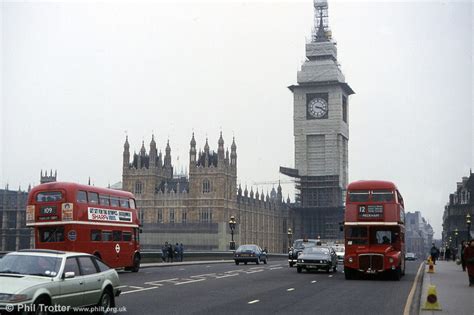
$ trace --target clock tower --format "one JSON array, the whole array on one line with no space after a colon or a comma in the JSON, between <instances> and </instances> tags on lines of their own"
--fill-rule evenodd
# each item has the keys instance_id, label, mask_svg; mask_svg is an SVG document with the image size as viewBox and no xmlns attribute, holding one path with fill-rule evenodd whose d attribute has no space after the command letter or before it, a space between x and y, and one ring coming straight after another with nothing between
<instances>
[{"instance_id":1,"label":"clock tower","mask_svg":"<svg viewBox=\"0 0 474 315\"><path fill-rule=\"evenodd\" d=\"M296 178L297 193L293 221L295 233L310 237L320 237L324 239L336 239L341 237L339 230L339 222L343 221L343 205L345 189L348 182L348 148L349 132L348 99L354 92L346 82L337 60L337 48L327 24L328 14L328 5L326 0L314 0L315 15L314 16L315 28L310 42L306 44L306 59L297 75L297 84L289 87L294 97L294 112L295 168L281 168L282 173Z\"/></svg>"}]
</instances>

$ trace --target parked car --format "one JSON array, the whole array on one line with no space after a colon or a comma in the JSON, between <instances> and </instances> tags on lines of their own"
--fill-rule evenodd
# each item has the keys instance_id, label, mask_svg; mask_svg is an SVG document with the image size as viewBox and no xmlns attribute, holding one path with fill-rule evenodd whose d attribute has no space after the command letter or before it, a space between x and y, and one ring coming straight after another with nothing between
<instances>
[{"instance_id":1,"label":"parked car","mask_svg":"<svg viewBox=\"0 0 474 315\"><path fill-rule=\"evenodd\" d=\"M304 249L302 253L297 260L297 272L301 273L304 268L306 271L313 270L325 270L328 274L332 269L335 273L337 269L337 257L336 253L332 247L324 246L315 246L313 247L309 247Z\"/></svg>"},{"instance_id":2,"label":"parked car","mask_svg":"<svg viewBox=\"0 0 474 315\"><path fill-rule=\"evenodd\" d=\"M234 254L234 260L236 265L239 265L240 261L246 264L249 262L254 262L259 265L261 261L266 265L268 260L266 251L261 249L259 246L252 244L247 245L242 245L238 247Z\"/></svg>"},{"instance_id":3,"label":"parked car","mask_svg":"<svg viewBox=\"0 0 474 315\"><path fill-rule=\"evenodd\" d=\"M53 250L21 250L4 255L0 262L0 311L5 310L8 305L12 305L18 310L24 310L26 306L37 311L41 309L40 305L68 307L85 306L100 306L106 308L115 306L115 298L120 294L118 273L110 268L98 258L89 254L57 251Z\"/></svg>"},{"instance_id":4,"label":"parked car","mask_svg":"<svg viewBox=\"0 0 474 315\"><path fill-rule=\"evenodd\" d=\"M294 241L293 245L290 249L288 254L288 258L289 266L292 267L297 263L298 256L302 253L305 248L315 246L319 240L313 239L298 239Z\"/></svg>"},{"instance_id":5,"label":"parked car","mask_svg":"<svg viewBox=\"0 0 474 315\"><path fill-rule=\"evenodd\" d=\"M345 251L345 247L340 245L334 247L335 252L336 252L338 263L343 264L344 260Z\"/></svg>"},{"instance_id":6,"label":"parked car","mask_svg":"<svg viewBox=\"0 0 474 315\"><path fill-rule=\"evenodd\" d=\"M405 255L405 260L409 261L413 261L417 260L416 254L411 252L407 252Z\"/></svg>"}]
</instances>

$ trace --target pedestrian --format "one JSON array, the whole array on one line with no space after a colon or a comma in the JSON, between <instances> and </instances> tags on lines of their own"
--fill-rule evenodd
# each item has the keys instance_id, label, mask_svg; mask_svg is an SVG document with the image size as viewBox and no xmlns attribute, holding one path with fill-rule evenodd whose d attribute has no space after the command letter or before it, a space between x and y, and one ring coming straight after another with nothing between
<instances>
[{"instance_id":1,"label":"pedestrian","mask_svg":"<svg viewBox=\"0 0 474 315\"><path fill-rule=\"evenodd\" d=\"M173 256L174 252L172 244L169 244L168 247L168 262L173 262Z\"/></svg>"},{"instance_id":2,"label":"pedestrian","mask_svg":"<svg viewBox=\"0 0 474 315\"><path fill-rule=\"evenodd\" d=\"M469 243L469 247L465 248L464 254L469 280L469 287L474 286L474 239L471 239Z\"/></svg>"},{"instance_id":3,"label":"pedestrian","mask_svg":"<svg viewBox=\"0 0 474 315\"><path fill-rule=\"evenodd\" d=\"M164 246L162 248L162 261L165 262L167 261L168 253L168 242L166 241Z\"/></svg>"},{"instance_id":4,"label":"pedestrian","mask_svg":"<svg viewBox=\"0 0 474 315\"><path fill-rule=\"evenodd\" d=\"M184 251L184 247L182 243L181 242L179 246L180 250L179 249L180 253L180 260L182 263L183 259Z\"/></svg>"},{"instance_id":5,"label":"pedestrian","mask_svg":"<svg viewBox=\"0 0 474 315\"><path fill-rule=\"evenodd\" d=\"M457 253L457 248L453 248L452 251L452 257L453 259L451 260L456 261Z\"/></svg>"},{"instance_id":6,"label":"pedestrian","mask_svg":"<svg viewBox=\"0 0 474 315\"><path fill-rule=\"evenodd\" d=\"M177 242L174 247L175 260L178 261L180 261L180 254L179 245Z\"/></svg>"},{"instance_id":7,"label":"pedestrian","mask_svg":"<svg viewBox=\"0 0 474 315\"><path fill-rule=\"evenodd\" d=\"M451 256L451 251L449 247L446 248L445 256L445 260L448 261L450 260Z\"/></svg>"},{"instance_id":8,"label":"pedestrian","mask_svg":"<svg viewBox=\"0 0 474 315\"><path fill-rule=\"evenodd\" d=\"M439 249L434 245L436 244L432 243L432 246L430 250L430 253L433 263L436 264L436 261L439 255Z\"/></svg>"},{"instance_id":9,"label":"pedestrian","mask_svg":"<svg viewBox=\"0 0 474 315\"><path fill-rule=\"evenodd\" d=\"M467 241L464 241L464 239L461 243L461 252L460 256L462 268L463 271L466 271L466 265L465 261L464 252L466 248L468 245Z\"/></svg>"}]
</instances>

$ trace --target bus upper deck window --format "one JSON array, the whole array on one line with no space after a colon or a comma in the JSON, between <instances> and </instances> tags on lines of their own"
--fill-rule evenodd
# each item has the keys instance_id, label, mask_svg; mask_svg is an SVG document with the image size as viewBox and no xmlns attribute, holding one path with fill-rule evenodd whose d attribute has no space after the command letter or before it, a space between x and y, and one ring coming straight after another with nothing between
<instances>
[{"instance_id":1,"label":"bus upper deck window","mask_svg":"<svg viewBox=\"0 0 474 315\"><path fill-rule=\"evenodd\" d=\"M116 197L112 197L111 195L110 200L110 205L114 207L119 207L119 199Z\"/></svg>"},{"instance_id":2,"label":"bus upper deck window","mask_svg":"<svg viewBox=\"0 0 474 315\"><path fill-rule=\"evenodd\" d=\"M98 194L93 192L89 192L87 193L88 195L88 199L90 204L98 204Z\"/></svg>"},{"instance_id":3,"label":"bus upper deck window","mask_svg":"<svg viewBox=\"0 0 474 315\"><path fill-rule=\"evenodd\" d=\"M354 202L365 202L369 201L369 191L367 190L357 190L355 191L350 191L349 194L349 201Z\"/></svg>"},{"instance_id":4,"label":"bus upper deck window","mask_svg":"<svg viewBox=\"0 0 474 315\"><path fill-rule=\"evenodd\" d=\"M129 201L127 199L121 198L120 199L120 207L125 208L130 208Z\"/></svg>"},{"instance_id":5,"label":"bus upper deck window","mask_svg":"<svg viewBox=\"0 0 474 315\"><path fill-rule=\"evenodd\" d=\"M110 205L109 196L105 195L99 195L99 200L101 205L108 205L106 206Z\"/></svg>"},{"instance_id":6,"label":"bus upper deck window","mask_svg":"<svg viewBox=\"0 0 474 315\"><path fill-rule=\"evenodd\" d=\"M381 202L389 202L394 201L394 196L392 191L388 190L374 190L372 193L372 201Z\"/></svg>"},{"instance_id":7,"label":"bus upper deck window","mask_svg":"<svg viewBox=\"0 0 474 315\"><path fill-rule=\"evenodd\" d=\"M87 193L84 191L79 191L78 190L76 199L78 203L87 203Z\"/></svg>"},{"instance_id":8,"label":"bus upper deck window","mask_svg":"<svg viewBox=\"0 0 474 315\"><path fill-rule=\"evenodd\" d=\"M36 197L36 201L39 202L50 202L59 201L63 199L62 193L58 191L49 191L45 192L39 192Z\"/></svg>"}]
</instances>

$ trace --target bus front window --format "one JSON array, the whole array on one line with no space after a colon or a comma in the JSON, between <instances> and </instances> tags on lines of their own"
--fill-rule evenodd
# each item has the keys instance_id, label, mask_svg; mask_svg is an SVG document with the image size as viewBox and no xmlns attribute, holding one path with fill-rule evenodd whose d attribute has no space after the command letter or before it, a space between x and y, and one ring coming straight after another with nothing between
<instances>
[{"instance_id":1,"label":"bus front window","mask_svg":"<svg viewBox=\"0 0 474 315\"><path fill-rule=\"evenodd\" d=\"M349 191L348 196L350 202L368 202L369 200L369 191L367 190L358 190L354 191Z\"/></svg>"},{"instance_id":2,"label":"bus front window","mask_svg":"<svg viewBox=\"0 0 474 315\"><path fill-rule=\"evenodd\" d=\"M368 244L367 233L367 227L348 227L346 231L346 235L347 245L366 245Z\"/></svg>"}]
</instances>

